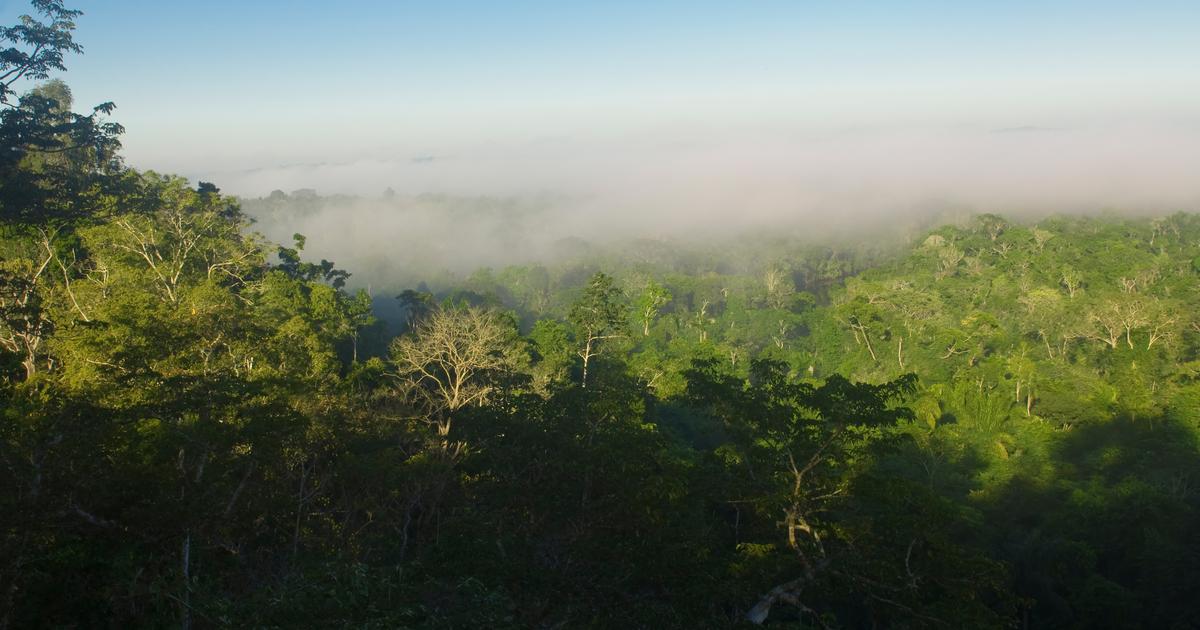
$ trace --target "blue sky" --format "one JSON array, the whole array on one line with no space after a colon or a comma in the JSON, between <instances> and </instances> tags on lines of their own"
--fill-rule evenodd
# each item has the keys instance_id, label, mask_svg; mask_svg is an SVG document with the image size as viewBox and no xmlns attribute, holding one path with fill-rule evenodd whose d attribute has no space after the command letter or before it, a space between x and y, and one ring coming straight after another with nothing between
<instances>
[{"instance_id":1,"label":"blue sky","mask_svg":"<svg viewBox=\"0 0 1200 630\"><path fill-rule=\"evenodd\" d=\"M474 2L470 1L394 2L78 0L67 4L84 10L76 35L86 55L69 59L66 78L82 104L112 100L127 131L126 152L133 164L192 172L331 160L381 159L397 154L434 154L553 141L588 143L688 142L836 133L848 129L1064 127L1157 123L1195 125L1200 107L1200 2L1025 2ZM28 3L0 0L0 17L10 24Z\"/></svg>"}]
</instances>

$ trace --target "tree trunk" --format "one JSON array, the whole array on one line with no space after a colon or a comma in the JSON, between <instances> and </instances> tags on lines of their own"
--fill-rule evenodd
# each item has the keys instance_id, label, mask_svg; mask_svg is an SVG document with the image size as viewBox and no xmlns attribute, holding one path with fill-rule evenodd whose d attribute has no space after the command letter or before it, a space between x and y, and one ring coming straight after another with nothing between
<instances>
[{"instance_id":1,"label":"tree trunk","mask_svg":"<svg viewBox=\"0 0 1200 630\"><path fill-rule=\"evenodd\" d=\"M773 605L779 602L791 604L806 612L816 615L814 611L802 603L799 598L804 587L814 576L828 565L828 560L821 560L813 569L812 573L774 587L755 604L746 614L745 619L754 624L759 625L765 622Z\"/></svg>"},{"instance_id":2,"label":"tree trunk","mask_svg":"<svg viewBox=\"0 0 1200 630\"><path fill-rule=\"evenodd\" d=\"M582 362L582 369L581 388L586 388L589 361L592 353L592 347L593 341L590 337L586 344L584 352L581 354Z\"/></svg>"},{"instance_id":3,"label":"tree trunk","mask_svg":"<svg viewBox=\"0 0 1200 630\"><path fill-rule=\"evenodd\" d=\"M866 346L874 362L878 362L877 357L873 350L869 337L865 328L864 327L861 331Z\"/></svg>"},{"instance_id":4,"label":"tree trunk","mask_svg":"<svg viewBox=\"0 0 1200 630\"><path fill-rule=\"evenodd\" d=\"M190 630L192 626L192 619L190 601L190 557L191 539L190 530L188 530L185 535L182 548L182 554L181 558L183 582L183 589L181 601L181 630Z\"/></svg>"}]
</instances>

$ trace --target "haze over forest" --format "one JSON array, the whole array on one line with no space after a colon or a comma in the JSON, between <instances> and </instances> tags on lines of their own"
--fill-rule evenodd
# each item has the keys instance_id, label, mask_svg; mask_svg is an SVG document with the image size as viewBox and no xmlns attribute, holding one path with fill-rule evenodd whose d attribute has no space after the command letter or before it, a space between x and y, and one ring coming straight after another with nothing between
<instances>
[{"instance_id":1,"label":"haze over forest","mask_svg":"<svg viewBox=\"0 0 1200 630\"><path fill-rule=\"evenodd\" d=\"M79 40L93 52L78 60L73 90L84 102L114 100L121 108L126 159L134 166L176 172L247 199L301 189L373 199L389 188L402 196L490 197L545 208L542 232L591 240L612 236L674 237L768 227L845 228L935 216L948 210L1026 216L1111 210L1145 215L1194 208L1200 199L1192 165L1200 162L1200 51L1194 39L1195 7L1185 2L1154 2L1135 10L1115 3L1063 2L960 7L938 1L866 8L801 6L767 1L742 10L711 3L691 6L624 3L554 7L529 2L507 10L464 1L437 8L368 3L355 12L307 2L303 10L282 12L222 2L210 7L216 19L197 26L182 7L106 3L93 12L96 25ZM320 245L335 260L349 260L420 229L402 229L365 201L356 205L345 240ZM341 219L308 218L296 227L320 229ZM504 263L483 248L472 248L479 263ZM220 36L220 51L199 44ZM269 39L255 29L270 19Z\"/></svg>"},{"instance_id":2,"label":"haze over forest","mask_svg":"<svg viewBox=\"0 0 1200 630\"><path fill-rule=\"evenodd\" d=\"M339 197L305 205L308 212L263 216L257 203L246 206L266 235L283 242L294 232L324 234L311 252L371 273L380 258L421 268L441 266L462 273L477 267L529 262L554 255L565 238L600 243L633 238L693 240L781 229L818 238L880 238L981 212L998 212L1013 218L1038 218L1057 213L1117 213L1142 217L1198 207L1200 192L1193 165L1200 164L1200 127L1111 126L1096 129L1025 127L1005 129L876 129L827 132L825 137L796 138L766 134L757 138L665 143L641 141L595 145L551 141L518 148L490 147L472 153L422 156L402 159L284 166L211 175L252 199L276 191L308 190ZM437 254L429 245L469 242L471 246ZM456 207L475 206L481 220L465 222Z\"/></svg>"},{"instance_id":3,"label":"haze over forest","mask_svg":"<svg viewBox=\"0 0 1200 630\"><path fill-rule=\"evenodd\" d=\"M1168 0L975 3L616 2L180 2L0 0L0 627L359 628L1200 628L1200 66L1200 3Z\"/></svg>"}]
</instances>

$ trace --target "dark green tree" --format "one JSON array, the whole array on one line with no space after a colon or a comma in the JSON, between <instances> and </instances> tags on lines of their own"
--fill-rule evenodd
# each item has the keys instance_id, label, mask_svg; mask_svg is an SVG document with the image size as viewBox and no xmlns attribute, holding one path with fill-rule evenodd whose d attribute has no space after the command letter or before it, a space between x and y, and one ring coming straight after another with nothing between
<instances>
[{"instance_id":1,"label":"dark green tree","mask_svg":"<svg viewBox=\"0 0 1200 630\"><path fill-rule=\"evenodd\" d=\"M577 353L582 361L581 387L587 388L589 366L592 359L602 353L604 342L625 336L625 329L627 324L623 293L615 284L612 277L598 271L588 282L581 297L572 305L568 318L575 328L578 348Z\"/></svg>"}]
</instances>

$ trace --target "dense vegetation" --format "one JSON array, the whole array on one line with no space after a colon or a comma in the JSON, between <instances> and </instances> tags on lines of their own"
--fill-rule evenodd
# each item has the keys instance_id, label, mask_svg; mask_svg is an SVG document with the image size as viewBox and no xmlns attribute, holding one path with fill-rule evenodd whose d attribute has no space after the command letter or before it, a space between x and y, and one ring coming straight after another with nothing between
<instances>
[{"instance_id":1,"label":"dense vegetation","mask_svg":"<svg viewBox=\"0 0 1200 630\"><path fill-rule=\"evenodd\" d=\"M403 318L391 327L376 319L368 293L347 291L348 272L303 257L304 237L280 247L258 237L237 203L210 184L126 168L118 157L120 127L103 119L112 105L75 115L67 86L53 80L17 97L16 82L62 69L76 15L53 0L36 0L37 17L0 33L13 47L0 53L0 475L0 627L721 627L761 622L777 627L1189 627L1200 625L1200 441L1200 294L1200 217L1186 213L1154 219L1056 217L1021 225L989 214L927 232L903 249L816 246L777 237L687 247L646 240L557 262L480 271L451 286L397 292Z\"/></svg>"}]
</instances>

